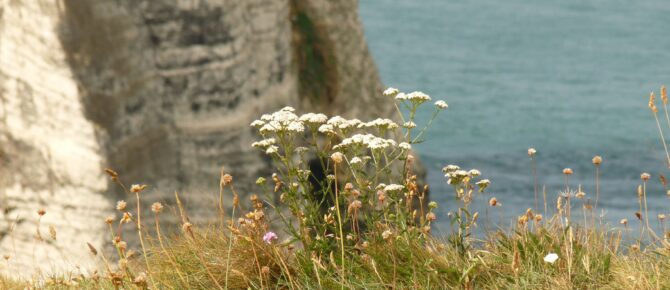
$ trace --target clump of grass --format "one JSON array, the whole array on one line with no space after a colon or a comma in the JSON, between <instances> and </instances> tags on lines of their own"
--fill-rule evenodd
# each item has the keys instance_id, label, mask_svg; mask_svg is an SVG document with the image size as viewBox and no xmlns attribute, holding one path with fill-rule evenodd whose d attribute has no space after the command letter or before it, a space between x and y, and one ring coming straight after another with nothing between
<instances>
[{"instance_id":1,"label":"clump of grass","mask_svg":"<svg viewBox=\"0 0 670 290\"><path fill-rule=\"evenodd\" d=\"M0 278L1 289L17 289L29 286L48 289L386 289L635 289L658 289L670 287L670 279L663 274L670 269L670 248L665 231L665 215L657 217L663 233L659 237L650 224L646 205L648 174L643 172L638 194L640 230L639 238L631 233L627 219L622 220L619 228L602 226L602 216L597 216L600 194L600 155L590 160L596 167L595 207L581 186L571 186L569 177L576 173L570 168L564 169L565 187L559 190L555 210L548 206L547 191L543 188L543 205L539 205L539 186L536 168L537 150L529 148L535 205L517 216L513 228L486 231L477 237L474 230L480 221L478 212L471 210L476 195L485 193L491 182L477 169L465 170L456 165L444 166L445 182L450 185L459 208L445 217L437 217L438 203L427 201L428 186L420 186L413 170L412 145L423 141L424 133L437 115L449 106L443 101L436 102L433 116L422 129L417 129L416 111L431 97L419 91L407 94L389 88L383 94L395 103L402 125L388 119L377 119L369 122L311 113L298 116L290 106L252 122L263 139L251 145L264 151L274 162L275 173L267 179L261 176L256 182L264 196L252 195L243 201L235 189L232 175L222 169L217 206L219 220L210 224L193 225L176 192L175 199L181 226L178 230L161 228L162 203L154 203L149 214L141 214L140 196L146 186L134 185L127 189L117 172L107 168L108 175L131 197L137 199L137 209L130 209L122 199L115 207L122 215L118 221L113 217L106 218L114 251L111 255L88 244L92 257L100 266L89 271L43 277L33 282L17 282ZM141 257L130 250L123 233L128 226L137 233L142 253ZM432 224L440 218L448 219L453 229L441 238L431 235ZM662 131L652 95L649 106L656 118L660 135ZM487 200L490 208L499 208L503 203L494 196ZM228 209L223 203L226 194L233 199ZM326 178L318 179L314 170L320 170ZM663 88L661 94L665 106L667 98Z\"/></svg>"}]
</instances>

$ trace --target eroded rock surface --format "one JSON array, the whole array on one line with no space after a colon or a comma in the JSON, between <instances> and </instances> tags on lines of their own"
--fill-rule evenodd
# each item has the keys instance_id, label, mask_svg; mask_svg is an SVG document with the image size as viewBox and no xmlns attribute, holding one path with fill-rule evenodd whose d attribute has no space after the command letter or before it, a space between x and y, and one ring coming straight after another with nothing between
<instances>
[{"instance_id":1,"label":"eroded rock surface","mask_svg":"<svg viewBox=\"0 0 670 290\"><path fill-rule=\"evenodd\" d=\"M218 191L218 177L221 166L234 175L241 192L258 176L269 173L268 160L248 145L256 138L248 125L257 116L291 104L301 111L318 111L362 118L389 114L391 108L377 103L381 87L375 66L369 54L357 13L357 1L299 0L226 0L222 1L126 0L0 0L0 191L4 222L0 223L0 255L10 255L9 269L2 263L3 271L28 273L32 270L72 269L75 264L86 266L90 261L86 241L99 248L110 239L102 219L111 212L117 199L129 199L102 174L105 167L116 169L125 183L144 183L151 186L142 199L146 206L156 201L171 202L175 190L187 198L191 216L205 218ZM48 211L39 224L41 240L36 238L39 207ZM50 237L50 225L56 230L56 241Z\"/></svg>"}]
</instances>

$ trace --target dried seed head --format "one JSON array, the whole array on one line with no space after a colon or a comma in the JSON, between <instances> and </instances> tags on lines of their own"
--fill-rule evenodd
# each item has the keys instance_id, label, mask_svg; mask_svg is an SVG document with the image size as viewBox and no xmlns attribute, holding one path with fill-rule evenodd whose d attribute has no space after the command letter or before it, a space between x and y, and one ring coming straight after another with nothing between
<instances>
[{"instance_id":1,"label":"dried seed head","mask_svg":"<svg viewBox=\"0 0 670 290\"><path fill-rule=\"evenodd\" d=\"M122 212L126 210L127 204L124 200L121 200L117 202L116 208L118 211L122 211Z\"/></svg>"},{"instance_id":2,"label":"dried seed head","mask_svg":"<svg viewBox=\"0 0 670 290\"><path fill-rule=\"evenodd\" d=\"M393 233L388 229L386 230L382 233L382 235L383 239L387 240L391 237Z\"/></svg>"},{"instance_id":3,"label":"dried seed head","mask_svg":"<svg viewBox=\"0 0 670 290\"><path fill-rule=\"evenodd\" d=\"M525 214L529 219L533 219L534 218L534 214L531 208L528 208Z\"/></svg>"},{"instance_id":4,"label":"dried seed head","mask_svg":"<svg viewBox=\"0 0 670 290\"><path fill-rule=\"evenodd\" d=\"M239 197L236 193L233 195L233 199L232 204L233 202L233 207L239 207Z\"/></svg>"},{"instance_id":5,"label":"dried seed head","mask_svg":"<svg viewBox=\"0 0 670 290\"><path fill-rule=\"evenodd\" d=\"M592 162L594 165L599 166L602 162L602 157L597 155L594 158L593 156Z\"/></svg>"},{"instance_id":6,"label":"dried seed head","mask_svg":"<svg viewBox=\"0 0 670 290\"><path fill-rule=\"evenodd\" d=\"M472 220L473 224L474 223L477 221L479 214L479 212L475 212L473 215Z\"/></svg>"},{"instance_id":7,"label":"dried seed head","mask_svg":"<svg viewBox=\"0 0 670 290\"><path fill-rule=\"evenodd\" d=\"M121 241L117 243L117 247L123 252L125 252L127 248L127 243L125 241Z\"/></svg>"},{"instance_id":8,"label":"dried seed head","mask_svg":"<svg viewBox=\"0 0 670 290\"><path fill-rule=\"evenodd\" d=\"M537 222L541 222L543 218L543 215L541 214L536 214L535 217L535 221Z\"/></svg>"},{"instance_id":9,"label":"dried seed head","mask_svg":"<svg viewBox=\"0 0 670 290\"><path fill-rule=\"evenodd\" d=\"M426 214L426 220L429 222L435 221L437 219L436 215L432 212L428 212L430 213Z\"/></svg>"},{"instance_id":10,"label":"dried seed head","mask_svg":"<svg viewBox=\"0 0 670 290\"><path fill-rule=\"evenodd\" d=\"M567 175L571 175L573 174L573 170L570 168L567 168L563 169L563 174Z\"/></svg>"},{"instance_id":11,"label":"dried seed head","mask_svg":"<svg viewBox=\"0 0 670 290\"><path fill-rule=\"evenodd\" d=\"M265 275L268 275L270 272L270 268L267 266L263 266L261 269L261 273Z\"/></svg>"},{"instance_id":12,"label":"dried seed head","mask_svg":"<svg viewBox=\"0 0 670 290\"><path fill-rule=\"evenodd\" d=\"M496 197L492 197L489 201L489 205L493 207L497 206L499 205L498 201Z\"/></svg>"},{"instance_id":13,"label":"dried seed head","mask_svg":"<svg viewBox=\"0 0 670 290\"><path fill-rule=\"evenodd\" d=\"M110 176L110 178L114 181L118 180L119 175L118 174L117 172L111 169L107 168L103 170Z\"/></svg>"},{"instance_id":14,"label":"dried seed head","mask_svg":"<svg viewBox=\"0 0 670 290\"><path fill-rule=\"evenodd\" d=\"M5 254L4 256L3 254L3 258L6 260L9 260L11 258L10 255Z\"/></svg>"},{"instance_id":15,"label":"dried seed head","mask_svg":"<svg viewBox=\"0 0 670 290\"><path fill-rule=\"evenodd\" d=\"M660 90L661 96L662 101L664 105L667 105L668 103L667 91L665 86L663 85Z\"/></svg>"},{"instance_id":16,"label":"dried seed head","mask_svg":"<svg viewBox=\"0 0 670 290\"><path fill-rule=\"evenodd\" d=\"M642 173L640 176L641 179L645 182L649 180L650 176L650 174L645 172L646 173Z\"/></svg>"},{"instance_id":17,"label":"dried seed head","mask_svg":"<svg viewBox=\"0 0 670 290\"><path fill-rule=\"evenodd\" d=\"M89 251L94 255L92 256L96 256L98 252L96 248L91 244L87 242L87 247L88 245Z\"/></svg>"},{"instance_id":18,"label":"dried seed head","mask_svg":"<svg viewBox=\"0 0 670 290\"><path fill-rule=\"evenodd\" d=\"M105 218L105 223L110 224L112 224L114 221L114 216L111 215Z\"/></svg>"},{"instance_id":19,"label":"dried seed head","mask_svg":"<svg viewBox=\"0 0 670 290\"><path fill-rule=\"evenodd\" d=\"M636 212L635 215L639 220L642 220L642 217L640 212Z\"/></svg>"},{"instance_id":20,"label":"dried seed head","mask_svg":"<svg viewBox=\"0 0 670 290\"><path fill-rule=\"evenodd\" d=\"M146 189L146 187L148 186L144 185L133 184L130 189L131 192L136 193L136 194L141 192Z\"/></svg>"},{"instance_id":21,"label":"dried seed head","mask_svg":"<svg viewBox=\"0 0 670 290\"><path fill-rule=\"evenodd\" d=\"M229 174L223 174L221 178L221 185L224 186L231 184L232 184L233 180L233 177Z\"/></svg>"},{"instance_id":22,"label":"dried seed head","mask_svg":"<svg viewBox=\"0 0 670 290\"><path fill-rule=\"evenodd\" d=\"M37 212L39 216L44 216L46 213L45 209L42 208L37 211Z\"/></svg>"},{"instance_id":23,"label":"dried seed head","mask_svg":"<svg viewBox=\"0 0 670 290\"><path fill-rule=\"evenodd\" d=\"M346 183L344 189L347 191L351 191L353 188L353 184L351 183Z\"/></svg>"},{"instance_id":24,"label":"dried seed head","mask_svg":"<svg viewBox=\"0 0 670 290\"><path fill-rule=\"evenodd\" d=\"M192 224L189 222L187 222L182 225L182 230L185 232L190 232L192 228Z\"/></svg>"},{"instance_id":25,"label":"dried seed head","mask_svg":"<svg viewBox=\"0 0 670 290\"><path fill-rule=\"evenodd\" d=\"M128 222L132 221L132 214L129 212L124 212L123 216L121 220L122 225L124 223L130 223Z\"/></svg>"},{"instance_id":26,"label":"dried seed head","mask_svg":"<svg viewBox=\"0 0 670 290\"><path fill-rule=\"evenodd\" d=\"M118 264L118 268L122 270L128 269L127 268L128 264L127 259L124 258L124 259L119 260Z\"/></svg>"},{"instance_id":27,"label":"dried seed head","mask_svg":"<svg viewBox=\"0 0 670 290\"><path fill-rule=\"evenodd\" d=\"M528 151L528 156L532 158L533 158L536 153L537 153L536 149L532 148L529 148Z\"/></svg>"},{"instance_id":28,"label":"dried seed head","mask_svg":"<svg viewBox=\"0 0 670 290\"><path fill-rule=\"evenodd\" d=\"M136 276L136 277L133 281L134 284L141 287L146 287L147 285L147 281L146 274L143 272Z\"/></svg>"},{"instance_id":29,"label":"dried seed head","mask_svg":"<svg viewBox=\"0 0 670 290\"><path fill-rule=\"evenodd\" d=\"M57 238L57 233L55 227L52 225L50 225L49 228L49 232L51 239L55 241Z\"/></svg>"},{"instance_id":30,"label":"dried seed head","mask_svg":"<svg viewBox=\"0 0 670 290\"><path fill-rule=\"evenodd\" d=\"M359 200L353 200L349 206L348 209L349 212L351 212L359 210L362 206L362 202Z\"/></svg>"},{"instance_id":31,"label":"dried seed head","mask_svg":"<svg viewBox=\"0 0 670 290\"><path fill-rule=\"evenodd\" d=\"M152 204L151 209L155 214L158 214L162 212L163 210L163 206L160 202L156 202Z\"/></svg>"},{"instance_id":32,"label":"dried seed head","mask_svg":"<svg viewBox=\"0 0 670 290\"><path fill-rule=\"evenodd\" d=\"M523 215L518 217L518 224L522 226L526 224L528 221L528 217L527 215Z\"/></svg>"},{"instance_id":33,"label":"dried seed head","mask_svg":"<svg viewBox=\"0 0 670 290\"><path fill-rule=\"evenodd\" d=\"M655 104L655 96L653 92L650 93L650 94L648 106L650 110L654 113L657 113L657 108Z\"/></svg>"},{"instance_id":34,"label":"dried seed head","mask_svg":"<svg viewBox=\"0 0 670 290\"><path fill-rule=\"evenodd\" d=\"M385 198L385 194L384 191L380 190L377 191L377 196L379 203L384 203L386 196ZM669 194L670 196L670 193Z\"/></svg>"},{"instance_id":35,"label":"dried seed head","mask_svg":"<svg viewBox=\"0 0 670 290\"><path fill-rule=\"evenodd\" d=\"M560 211L562 211L563 207L563 199L560 195L557 199L557 209Z\"/></svg>"},{"instance_id":36,"label":"dried seed head","mask_svg":"<svg viewBox=\"0 0 670 290\"><path fill-rule=\"evenodd\" d=\"M624 218L625 219L621 219L620 221L620 225L621 224L625 226L628 224L628 220Z\"/></svg>"},{"instance_id":37,"label":"dried seed head","mask_svg":"<svg viewBox=\"0 0 670 290\"><path fill-rule=\"evenodd\" d=\"M344 157L344 155L343 154L339 152L336 152L331 155L331 158L335 164L339 164L343 161Z\"/></svg>"},{"instance_id":38,"label":"dried seed head","mask_svg":"<svg viewBox=\"0 0 670 290\"><path fill-rule=\"evenodd\" d=\"M585 197L586 193L581 190L581 185L580 185L576 194L575 193L575 197L579 199L583 199Z\"/></svg>"}]
</instances>

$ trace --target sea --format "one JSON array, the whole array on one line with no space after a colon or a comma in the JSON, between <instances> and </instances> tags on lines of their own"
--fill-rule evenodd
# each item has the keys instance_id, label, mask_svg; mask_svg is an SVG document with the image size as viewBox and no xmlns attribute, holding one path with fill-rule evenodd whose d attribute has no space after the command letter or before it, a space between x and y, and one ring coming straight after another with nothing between
<instances>
[{"instance_id":1,"label":"sea","mask_svg":"<svg viewBox=\"0 0 670 290\"><path fill-rule=\"evenodd\" d=\"M647 188L650 223L658 227L657 214L670 214L670 200L659 180L660 173L670 178L665 155L655 120L647 106L650 91L658 92L661 85L670 85L670 3L666 0L563 0L559 1L485 0L360 0L359 10L368 43L384 84L408 92L418 90L428 94L435 100L444 99L450 107L440 114L428 131L426 141L414 146L428 172L427 180L431 187L431 199L438 202L439 232L449 228L448 215L459 206L452 187L447 184L440 168L452 163L466 169L476 168L492 183L485 194L477 194L472 209L499 227L509 227L513 218L534 206L535 195L531 161L527 154L528 147L535 147L540 204L535 211L544 214L544 192L546 192L549 216L554 212L558 194L566 188L563 168L571 168L575 173L569 177L569 188L575 190L580 186L586 194L586 200L572 200L581 219L583 202L595 203L595 169L591 158L601 155L599 203L596 214L612 226L619 226L620 219L627 218L631 224L638 223L634 213L639 210L637 187L641 184L640 173L651 173ZM661 104L657 103L665 135L670 138L670 131ZM431 110L423 110L419 116L419 126L429 119ZM494 196L503 206L490 209L486 203Z\"/></svg>"}]
</instances>

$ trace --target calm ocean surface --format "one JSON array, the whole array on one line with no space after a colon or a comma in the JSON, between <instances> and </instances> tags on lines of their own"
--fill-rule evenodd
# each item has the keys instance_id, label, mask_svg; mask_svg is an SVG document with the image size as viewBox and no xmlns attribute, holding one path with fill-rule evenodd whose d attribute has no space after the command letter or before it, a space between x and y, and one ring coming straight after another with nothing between
<instances>
[{"instance_id":1,"label":"calm ocean surface","mask_svg":"<svg viewBox=\"0 0 670 290\"><path fill-rule=\"evenodd\" d=\"M670 175L664 164L664 155L653 117L647 108L648 93L664 84L670 85L670 1L574 0L551 1L491 0L468 1L432 0L412 1L382 0L360 0L360 11L368 41L385 84L405 91L422 90L436 99L445 99L450 106L433 125L426 143L417 146L424 163L428 167L433 199L440 202L442 221L446 220L446 213L456 207L452 191L443 178L440 169L447 164L456 164L467 169L476 168L492 181L489 194L480 197L479 204L484 204L493 195L502 202L507 215L517 215L534 203L530 162L526 152L528 147L536 147L540 185L546 187L550 208L554 208L558 191L563 187L562 169L569 166L576 172L571 178L571 185L581 184L589 197L595 198L595 171L590 159L597 154L603 157L600 201L608 221L615 223L623 217L634 222L637 205L636 189L641 171L651 173L653 184L648 187L650 214L670 213L670 203L658 181L658 174Z\"/></svg>"}]
</instances>

